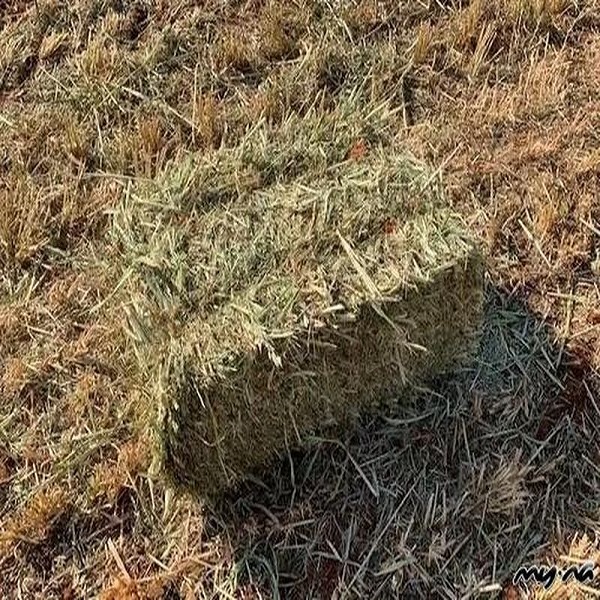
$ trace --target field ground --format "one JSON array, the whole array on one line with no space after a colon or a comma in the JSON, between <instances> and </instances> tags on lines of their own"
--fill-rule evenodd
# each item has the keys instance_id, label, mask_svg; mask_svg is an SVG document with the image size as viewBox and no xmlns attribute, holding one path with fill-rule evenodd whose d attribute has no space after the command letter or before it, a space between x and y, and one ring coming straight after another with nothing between
<instances>
[{"instance_id":1,"label":"field ground","mask_svg":"<svg viewBox=\"0 0 600 600\"><path fill-rule=\"evenodd\" d=\"M600 560L599 379L600 347L600 4L594 0L450 0L341 2L322 0L224 2L81 0L73 2L8 0L0 3L0 590L6 598L271 598L278 588L283 598L526 597L509 583L518 566L542 561L567 565ZM481 345L475 362L402 403L396 412L368 420L342 442L317 438L307 451L292 455L223 506L207 509L190 499L177 497L149 474L148 440L137 431L145 399L134 376L124 309L114 299L119 248L111 242L112 213L134 185L157 176L191 153L238 146L261 118L275 132L293 115L330 114L349 100L358 107L385 105L391 118L386 130L367 129L342 151L347 160L359 160L385 141L440 170L447 200L475 232L488 256L487 309ZM593 583L532 590L531 598L600 597L600 572ZM233 170L235 185L261 185Z\"/></svg>"}]
</instances>

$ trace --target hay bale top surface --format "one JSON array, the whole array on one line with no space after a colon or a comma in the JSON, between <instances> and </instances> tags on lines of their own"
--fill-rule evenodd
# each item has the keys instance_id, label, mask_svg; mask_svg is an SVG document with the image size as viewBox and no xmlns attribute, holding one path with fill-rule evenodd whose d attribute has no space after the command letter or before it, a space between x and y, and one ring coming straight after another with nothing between
<instances>
[{"instance_id":1,"label":"hay bale top surface","mask_svg":"<svg viewBox=\"0 0 600 600\"><path fill-rule=\"evenodd\" d=\"M183 356L194 353L194 371L210 377L226 367L228 358L260 349L271 350L278 341L354 318L362 305L397 301L409 290L472 252L473 245L453 216L441 208L439 179L415 160L378 147L360 160L347 160L340 153L359 132L340 129L335 120L311 124L310 119L283 127L275 139L266 139L258 129L242 146L193 157L170 167L158 180L130 195L120 217L115 222L121 245L128 251L134 283L131 289L130 326L139 348L154 346L154 352ZM378 119L376 130L382 131L385 117L372 110L367 117ZM273 155L279 161L274 172Z\"/></svg>"},{"instance_id":2,"label":"hay bale top surface","mask_svg":"<svg viewBox=\"0 0 600 600\"><path fill-rule=\"evenodd\" d=\"M199 357L204 365L200 370L213 370L219 357L270 345L274 339L294 336L298 331L321 327L338 319L349 319L363 303L395 301L412 286L428 280L437 272L472 250L472 246L447 212L432 210L431 199L419 186L423 179L416 166L407 161L381 155L364 163L344 163L330 170L328 177L302 183L278 184L246 196L202 206L192 211L180 225L177 245L185 298L185 320L177 337L191 347L199 345ZM161 260L152 254L144 256L143 265L148 274L154 274L161 269ZM164 231L176 226L177 217L174 213Z\"/></svg>"}]
</instances>

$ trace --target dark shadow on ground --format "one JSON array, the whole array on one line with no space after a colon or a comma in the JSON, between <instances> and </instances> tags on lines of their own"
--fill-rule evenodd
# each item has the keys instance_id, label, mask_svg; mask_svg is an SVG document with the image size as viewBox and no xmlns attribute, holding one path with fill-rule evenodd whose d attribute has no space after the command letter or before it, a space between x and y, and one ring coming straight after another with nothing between
<instances>
[{"instance_id":1,"label":"dark shadow on ground","mask_svg":"<svg viewBox=\"0 0 600 600\"><path fill-rule=\"evenodd\" d=\"M259 481L244 485L238 493L223 500L208 518L208 532L228 536L237 551L238 582L251 598L259 589L264 597L303 598L436 598L507 597L512 576L521 565L551 558L552 549L567 553L573 533L594 535L599 529L600 486L598 416L595 399L600 397L598 379L583 356L573 356L551 342L547 328L518 303L495 289L489 291L480 346L475 360L466 368L432 382L429 388L402 400L395 412L368 418L343 440L315 439L309 450L289 454Z\"/></svg>"}]
</instances>

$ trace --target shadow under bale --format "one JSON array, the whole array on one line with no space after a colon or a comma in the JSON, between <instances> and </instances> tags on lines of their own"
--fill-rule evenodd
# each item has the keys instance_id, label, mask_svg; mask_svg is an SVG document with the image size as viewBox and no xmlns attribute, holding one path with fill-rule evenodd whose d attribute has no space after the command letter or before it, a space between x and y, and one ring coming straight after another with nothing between
<instances>
[{"instance_id":1,"label":"shadow under bale","mask_svg":"<svg viewBox=\"0 0 600 600\"><path fill-rule=\"evenodd\" d=\"M570 566L600 553L597 547L600 473L594 461L598 451L598 415L594 406L600 390L599 377L553 345L545 326L514 301L495 290L489 290L483 332L476 358L460 372L437 378L428 390L416 391L395 408L361 420L359 427L342 439L314 438L309 450L291 452L260 479L229 495L208 514L208 531L227 537L238 552L236 576L240 586L251 585L266 597L301 598L501 598L520 597L510 581L520 566L536 563ZM570 402L576 375L588 402ZM553 598L564 598L565 588L557 584Z\"/></svg>"}]
</instances>

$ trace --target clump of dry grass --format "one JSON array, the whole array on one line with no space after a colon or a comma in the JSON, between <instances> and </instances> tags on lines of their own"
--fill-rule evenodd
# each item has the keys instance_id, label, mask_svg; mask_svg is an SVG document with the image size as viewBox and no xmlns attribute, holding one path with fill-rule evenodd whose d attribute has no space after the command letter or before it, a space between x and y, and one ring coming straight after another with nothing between
<instances>
[{"instance_id":1,"label":"clump of dry grass","mask_svg":"<svg viewBox=\"0 0 600 600\"><path fill-rule=\"evenodd\" d=\"M16 516L15 520L6 523L5 528L0 537L1 552L3 557L17 541L26 541L32 543L38 542L46 537L55 519L63 514L69 502L65 491L58 487L40 491L32 500L25 511L21 514Z\"/></svg>"}]
</instances>

